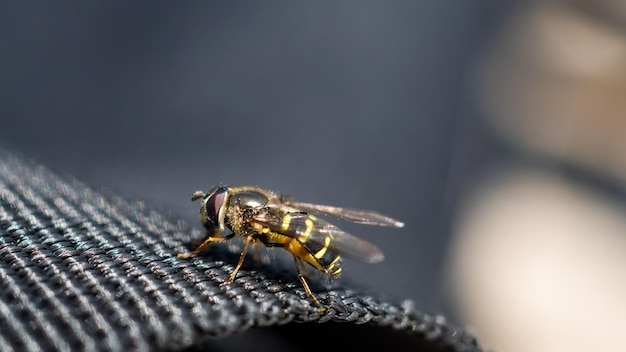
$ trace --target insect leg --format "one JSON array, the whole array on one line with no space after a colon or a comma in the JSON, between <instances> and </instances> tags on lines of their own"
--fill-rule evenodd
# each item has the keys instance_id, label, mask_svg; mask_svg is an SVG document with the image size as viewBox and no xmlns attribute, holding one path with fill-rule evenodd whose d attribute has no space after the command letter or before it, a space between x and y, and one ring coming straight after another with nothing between
<instances>
[{"instance_id":1,"label":"insect leg","mask_svg":"<svg viewBox=\"0 0 626 352\"><path fill-rule=\"evenodd\" d=\"M194 250L194 251L186 253L180 253L176 256L179 258L185 259L189 258L198 254L203 250L210 244L215 242L219 242L227 240L229 238L219 237L215 237L211 236L207 238Z\"/></svg>"},{"instance_id":2,"label":"insect leg","mask_svg":"<svg viewBox=\"0 0 626 352\"><path fill-rule=\"evenodd\" d=\"M300 259L296 256L294 254L294 258L297 275L304 288L306 293L314 302L319 308L319 310L325 310L325 309L314 295L311 290L305 278L301 273L300 266Z\"/></svg>"},{"instance_id":3,"label":"insect leg","mask_svg":"<svg viewBox=\"0 0 626 352\"><path fill-rule=\"evenodd\" d=\"M249 245L253 239L253 237L251 236L247 236L245 244L239 259L238 263L230 276L224 283L225 284L229 284L233 282L235 278L237 273L241 267L242 265L248 249Z\"/></svg>"}]
</instances>

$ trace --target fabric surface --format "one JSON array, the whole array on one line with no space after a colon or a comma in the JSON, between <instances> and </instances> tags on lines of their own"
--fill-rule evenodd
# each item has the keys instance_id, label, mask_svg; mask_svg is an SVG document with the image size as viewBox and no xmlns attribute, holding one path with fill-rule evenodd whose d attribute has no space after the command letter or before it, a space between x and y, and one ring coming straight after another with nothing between
<instances>
[{"instance_id":1,"label":"fabric surface","mask_svg":"<svg viewBox=\"0 0 626 352\"><path fill-rule=\"evenodd\" d=\"M392 346L400 341L405 349L467 351L481 350L473 335L448 323L444 318L419 312L410 301L392 302L348 288L335 287L330 289L314 284L314 291L327 310L321 313L306 296L291 267L259 263L249 257L233 284L224 285L239 257L225 246L213 246L201 255L188 260L178 259L175 254L188 251L192 242L204 236L200 229L157 212L141 202L131 202L103 191L96 191L69 177L58 177L45 168L11 153L0 151L0 351L96 350L101 351L148 351L198 349L244 350L251 347L260 352L259 340L268 346L298 347L302 350L328 349L308 342L325 340L330 336L347 336L357 346L359 342Z\"/></svg>"}]
</instances>

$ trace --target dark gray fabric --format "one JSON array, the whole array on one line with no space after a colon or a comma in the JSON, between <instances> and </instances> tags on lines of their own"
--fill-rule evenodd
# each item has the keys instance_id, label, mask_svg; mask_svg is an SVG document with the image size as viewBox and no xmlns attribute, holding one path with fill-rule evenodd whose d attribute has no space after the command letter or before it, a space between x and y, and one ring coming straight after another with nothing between
<instances>
[{"instance_id":1,"label":"dark gray fabric","mask_svg":"<svg viewBox=\"0 0 626 352\"><path fill-rule=\"evenodd\" d=\"M270 331L275 342L284 339L312 341L310 334L320 335L319 323L327 322L325 334L345 332L355 337L355 324L368 324L367 334L370 339L379 333L381 346L392 345L387 338L391 331L410 342L402 346L419 346L424 350L479 351L479 346L472 335L447 323L443 317L424 314L416 310L410 302L390 302L350 289L336 287L330 290L314 284L316 294L328 309L321 313L310 303L293 272L276 265L260 264L249 258L232 285L221 285L228 277L238 256L224 246L213 246L201 256L188 260L177 259L176 254L190 250L192 241L204 237L199 229L156 212L140 202L130 202L102 191L96 192L70 177L58 177L45 168L10 153L0 152L0 351L95 350L99 351L160 350L176 350L216 346L223 340L222 350L233 344L227 338L239 335L238 346L254 348L260 334ZM307 322L290 328L280 325Z\"/></svg>"}]
</instances>

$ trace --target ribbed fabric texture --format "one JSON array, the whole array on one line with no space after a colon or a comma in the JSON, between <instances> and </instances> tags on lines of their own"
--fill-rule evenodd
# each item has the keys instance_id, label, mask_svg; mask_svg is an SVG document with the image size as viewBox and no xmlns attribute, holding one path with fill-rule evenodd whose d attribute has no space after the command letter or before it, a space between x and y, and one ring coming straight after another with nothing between
<instances>
[{"instance_id":1,"label":"ribbed fabric texture","mask_svg":"<svg viewBox=\"0 0 626 352\"><path fill-rule=\"evenodd\" d=\"M210 247L209 253L187 260L178 259L175 254L188 251L192 240L201 239L204 235L200 230L174 219L169 219L140 202L133 203L102 191L97 192L69 177L61 177L14 154L0 151L0 351L133 351L179 350L199 345L209 337L216 338L242 333L250 328L296 323L321 323L329 321L386 326L433 346L433 350L479 351L480 347L472 335L447 323L443 317L419 313L410 301L395 303L386 301L348 289L314 290L327 310L320 313L306 296L294 273L269 265L256 265L249 258L233 284L221 285L231 273L238 256L220 246Z\"/></svg>"}]
</instances>

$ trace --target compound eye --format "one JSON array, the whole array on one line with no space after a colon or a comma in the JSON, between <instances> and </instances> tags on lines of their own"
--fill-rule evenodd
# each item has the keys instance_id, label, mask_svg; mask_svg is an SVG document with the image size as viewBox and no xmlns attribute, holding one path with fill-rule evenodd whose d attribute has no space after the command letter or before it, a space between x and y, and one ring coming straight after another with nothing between
<instances>
[{"instance_id":1,"label":"compound eye","mask_svg":"<svg viewBox=\"0 0 626 352\"><path fill-rule=\"evenodd\" d=\"M220 227L220 222L222 210L224 206L224 202L228 191L226 187L221 187L211 194L207 200L206 199L205 208L208 220L216 227Z\"/></svg>"}]
</instances>

